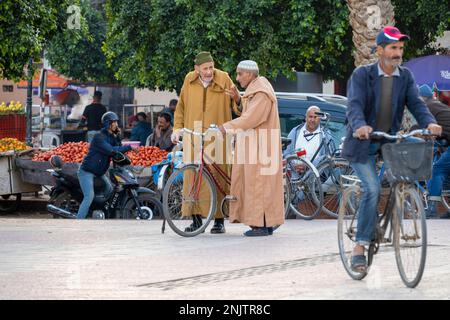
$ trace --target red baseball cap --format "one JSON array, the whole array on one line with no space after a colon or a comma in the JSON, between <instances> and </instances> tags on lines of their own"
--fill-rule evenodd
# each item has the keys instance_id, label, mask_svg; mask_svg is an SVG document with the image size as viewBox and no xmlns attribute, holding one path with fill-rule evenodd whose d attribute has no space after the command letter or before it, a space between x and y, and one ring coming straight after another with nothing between
<instances>
[{"instance_id":1,"label":"red baseball cap","mask_svg":"<svg viewBox=\"0 0 450 320\"><path fill-rule=\"evenodd\" d=\"M378 34L376 38L376 45L378 46L384 43L390 44L395 42L409 40L410 38L409 36L401 33L398 28L397 28L393 26L385 26ZM373 52L375 51L376 47L372 49L372 53Z\"/></svg>"}]
</instances>

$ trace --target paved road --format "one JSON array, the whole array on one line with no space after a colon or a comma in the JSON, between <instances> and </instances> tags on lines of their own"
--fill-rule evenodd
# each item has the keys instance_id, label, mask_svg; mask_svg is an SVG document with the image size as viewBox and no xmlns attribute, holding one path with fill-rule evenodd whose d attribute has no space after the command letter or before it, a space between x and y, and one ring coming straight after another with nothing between
<instances>
[{"instance_id":1,"label":"paved road","mask_svg":"<svg viewBox=\"0 0 450 320\"><path fill-rule=\"evenodd\" d=\"M192 238L183 238L168 230L165 235L160 233L161 221L81 221L53 219L31 219L10 217L0 219L0 299L243 299L450 299L450 221L432 220L428 222L429 238L429 251L426 269L421 284L415 289L405 288L398 274L392 250L384 250L377 255L369 275L362 281L351 280L344 271L338 255L336 240L336 220L318 220L312 221L290 220L271 237L255 238L246 238L242 236L245 226L227 224L227 233L223 235L212 235L208 233Z\"/></svg>"}]
</instances>

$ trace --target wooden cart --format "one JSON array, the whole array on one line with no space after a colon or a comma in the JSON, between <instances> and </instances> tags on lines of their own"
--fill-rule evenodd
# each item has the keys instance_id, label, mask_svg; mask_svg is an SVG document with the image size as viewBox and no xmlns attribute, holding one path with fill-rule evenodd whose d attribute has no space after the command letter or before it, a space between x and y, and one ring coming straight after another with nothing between
<instances>
[{"instance_id":1,"label":"wooden cart","mask_svg":"<svg viewBox=\"0 0 450 320\"><path fill-rule=\"evenodd\" d=\"M19 152L9 151L7 152L0 153L0 213L5 212L11 212L16 211L22 197L22 193L36 192L41 191L41 184L31 184L22 180L21 173L14 160L19 156L27 152L28 151Z\"/></svg>"}]
</instances>

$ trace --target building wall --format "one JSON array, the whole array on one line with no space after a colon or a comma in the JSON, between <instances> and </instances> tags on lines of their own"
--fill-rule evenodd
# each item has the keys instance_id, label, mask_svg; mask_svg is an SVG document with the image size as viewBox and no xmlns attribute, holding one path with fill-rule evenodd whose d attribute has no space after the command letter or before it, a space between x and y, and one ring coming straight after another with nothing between
<instances>
[{"instance_id":1,"label":"building wall","mask_svg":"<svg viewBox=\"0 0 450 320\"><path fill-rule=\"evenodd\" d=\"M25 88L18 88L17 84L12 81L7 80L3 79L0 79L0 103L3 102L9 104L10 101L19 101L24 105L26 105L27 95L27 89ZM41 103L41 99L36 95L33 95L32 102L33 105L38 105ZM4 85L8 86L12 85L13 87L13 92L5 92L3 91L3 87Z\"/></svg>"},{"instance_id":2,"label":"building wall","mask_svg":"<svg viewBox=\"0 0 450 320\"><path fill-rule=\"evenodd\" d=\"M134 103L138 105L152 105L150 104L159 105L163 105L168 106L170 99L178 99L176 92L164 91L158 91L160 90L153 91L146 89L135 89L134 94Z\"/></svg>"}]
</instances>

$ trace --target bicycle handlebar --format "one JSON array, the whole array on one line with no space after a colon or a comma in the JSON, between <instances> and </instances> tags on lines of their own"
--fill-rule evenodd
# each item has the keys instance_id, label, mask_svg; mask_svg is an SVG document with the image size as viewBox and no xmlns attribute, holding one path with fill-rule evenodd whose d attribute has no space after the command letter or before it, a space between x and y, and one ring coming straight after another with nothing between
<instances>
[{"instance_id":1,"label":"bicycle handlebar","mask_svg":"<svg viewBox=\"0 0 450 320\"><path fill-rule=\"evenodd\" d=\"M320 117L322 121L323 120L328 120L330 117L331 119L331 117L330 113L319 111L321 112L315 112L315 115Z\"/></svg>"},{"instance_id":2,"label":"bicycle handlebar","mask_svg":"<svg viewBox=\"0 0 450 320\"><path fill-rule=\"evenodd\" d=\"M385 138L390 140L403 139L413 136L417 135L430 136L436 136L429 131L430 130L424 129L417 129L405 134L402 134L398 133L395 135L391 135L381 131L375 131L371 133L370 134L370 138ZM353 138L358 138L358 137L355 132L354 134L353 132Z\"/></svg>"},{"instance_id":3,"label":"bicycle handlebar","mask_svg":"<svg viewBox=\"0 0 450 320\"><path fill-rule=\"evenodd\" d=\"M217 125L215 124L211 124L210 126L204 133L196 132L192 130L185 128L180 129L180 133L182 134L186 133L197 136L201 136L203 137L210 131L215 131L219 130Z\"/></svg>"}]
</instances>

